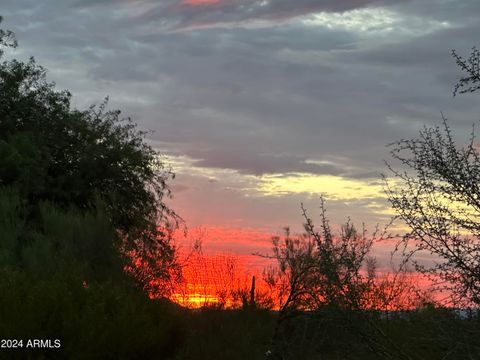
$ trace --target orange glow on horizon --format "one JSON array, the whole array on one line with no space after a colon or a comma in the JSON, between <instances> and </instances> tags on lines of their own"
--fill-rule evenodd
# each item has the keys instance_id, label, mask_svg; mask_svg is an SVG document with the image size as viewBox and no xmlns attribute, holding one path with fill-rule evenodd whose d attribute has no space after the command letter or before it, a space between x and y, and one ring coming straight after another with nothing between
<instances>
[{"instance_id":1,"label":"orange glow on horizon","mask_svg":"<svg viewBox=\"0 0 480 360\"><path fill-rule=\"evenodd\" d=\"M255 290L256 294L266 293L267 290L260 271L256 271L249 268L249 257L230 254L204 255L196 253L188 255L188 259L182 265L183 281L176 285L170 298L181 305L190 308L199 308L205 306L218 306L224 308L238 308L242 306L242 296L245 298L250 295L252 275L256 280Z\"/></svg>"},{"instance_id":2,"label":"orange glow on horizon","mask_svg":"<svg viewBox=\"0 0 480 360\"><path fill-rule=\"evenodd\" d=\"M227 309L240 308L249 302L252 280L255 275L255 303L261 307L268 303L271 309L278 310L283 300L278 287L270 287L265 281L261 270L252 270L249 265L253 257L224 254L214 255L193 254L189 256L188 262L183 265L183 282L176 285L170 299L175 302L185 307L195 309L209 306ZM390 311L412 309L422 305L423 300L414 295L418 293L426 291L431 284L425 277L417 273L406 273L399 278L388 272L379 272L375 280L376 286L366 297L363 304L365 309L389 310ZM440 300L433 293L431 298L427 296L424 301ZM275 264L274 260L265 259L265 267ZM379 289L383 289L380 296Z\"/></svg>"},{"instance_id":3,"label":"orange glow on horizon","mask_svg":"<svg viewBox=\"0 0 480 360\"><path fill-rule=\"evenodd\" d=\"M169 299L187 308L199 308L209 306L225 309L241 308L250 305L252 279L255 275L255 296L254 303L260 307L266 307L278 310L284 300L285 292L281 290L283 281L268 284L264 278L263 272L267 267L277 265L276 260L255 255L253 253L271 254L269 241L265 242L267 234L253 230L221 228L199 228L197 232L191 230L189 239L179 235L175 236L182 275L182 279L168 285ZM411 309L421 305L423 300L414 295L424 293L426 302L440 300L437 294L428 294L428 288L433 283L418 273L401 273L399 278L387 269L379 269L375 278L375 287L362 298L362 308L385 310ZM151 298L162 296L161 294L150 293ZM193 241L190 247L181 247L185 244ZM240 252L232 253L236 246ZM207 244L202 244L203 240L207 240Z\"/></svg>"},{"instance_id":4,"label":"orange glow on horizon","mask_svg":"<svg viewBox=\"0 0 480 360\"><path fill-rule=\"evenodd\" d=\"M250 296L252 276L255 276L255 298L256 304L262 307L262 302L266 300L272 310L278 310L282 302L278 288L269 287L263 278L262 272L254 272L248 271L248 259L236 257L230 254L221 254L214 256L198 255L183 268L184 282L176 286L170 299L178 304L191 309L196 309L204 307L216 307L224 309L238 309L245 305ZM431 282L418 273L406 273L405 282L396 280L391 273L379 273L376 280L377 286L363 305L365 309L390 311L414 309L422 305L423 301L413 295L419 291L426 291L431 286ZM431 294L427 293L426 302L441 300L438 294ZM376 297L376 290L384 288L383 297ZM392 302L384 303L385 297L391 297Z\"/></svg>"}]
</instances>

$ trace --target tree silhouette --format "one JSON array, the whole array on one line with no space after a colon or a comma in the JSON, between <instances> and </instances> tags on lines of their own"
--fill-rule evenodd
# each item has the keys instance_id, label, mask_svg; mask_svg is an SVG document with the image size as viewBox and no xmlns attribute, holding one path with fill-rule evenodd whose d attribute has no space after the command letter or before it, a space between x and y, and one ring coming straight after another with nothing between
<instances>
[{"instance_id":1,"label":"tree silhouette","mask_svg":"<svg viewBox=\"0 0 480 360\"><path fill-rule=\"evenodd\" d=\"M480 235L480 223L478 219L480 212L480 156L475 144L475 136L473 131L468 145L459 148L455 142L450 128L444 118L443 127L424 128L417 139L401 140L393 144L392 157L400 162L407 171L395 169L389 165L396 182L387 180L386 188L390 203L401 219L409 226L410 230L401 241L407 250L407 258L413 258L414 253L425 252L435 256L436 260L429 263L413 261L417 270L430 276L436 284L443 284L453 292L455 303L470 302L480 305L480 245L478 240Z\"/></svg>"},{"instance_id":2,"label":"tree silhouette","mask_svg":"<svg viewBox=\"0 0 480 360\"><path fill-rule=\"evenodd\" d=\"M287 227L284 238L273 237L273 258L277 260L278 266L267 272L267 279L269 283L277 283L279 288L280 315L295 310L312 310L327 306L342 309L361 309L366 307L365 302L370 280L374 279L372 274L365 274L360 270L371 260L368 256L376 237L377 231L369 238L365 229L359 232L349 220L343 225L338 236L334 236L329 223L323 198L321 198L320 229L317 230L312 220L302 206L305 234L292 237Z\"/></svg>"},{"instance_id":3,"label":"tree silhouette","mask_svg":"<svg viewBox=\"0 0 480 360\"><path fill-rule=\"evenodd\" d=\"M389 278L390 284L376 276L375 262L370 253L373 243L385 237L377 229L369 236L365 228L359 232L349 219L341 227L339 234L334 234L328 220L323 196L320 208L320 225L318 229L302 205L305 233L301 235L292 236L286 227L284 237L273 237L273 256L266 256L277 260L277 266L270 267L265 272L265 280L277 295L279 308L278 318L272 341L273 350L270 356L275 359L313 358L321 352L332 352L345 359L345 343L349 344L350 349L367 354L381 354L386 358L394 351L403 353L372 324L368 317L368 311L388 309L395 300L388 297L389 292L399 288L398 280ZM394 349L388 351L387 345Z\"/></svg>"},{"instance_id":4,"label":"tree silhouette","mask_svg":"<svg viewBox=\"0 0 480 360\"><path fill-rule=\"evenodd\" d=\"M410 230L404 237L401 244L405 250L407 258L413 259L416 253L423 252L434 256L434 260L427 262L413 261L417 270L430 276L434 283L453 292L452 302L457 305L480 305L480 156L474 126L467 145L460 146L455 142L452 130L442 113L443 126L424 127L417 138L407 140L403 139L392 144L391 156L400 164L395 168L390 164L386 164L395 179L389 179L385 176L386 189L391 205ZM454 88L453 95L474 92L480 88L479 51L474 47L469 58L465 60L453 50L452 54L460 68L468 75L461 78Z\"/></svg>"},{"instance_id":5,"label":"tree silhouette","mask_svg":"<svg viewBox=\"0 0 480 360\"><path fill-rule=\"evenodd\" d=\"M466 73L466 76L462 77L459 81L455 86L453 93L455 97L457 93L461 94L474 92L480 88L480 51L474 46L470 55L468 59L465 59L461 56L454 50L452 50L452 55L455 59L457 64L462 71Z\"/></svg>"},{"instance_id":6,"label":"tree silhouette","mask_svg":"<svg viewBox=\"0 0 480 360\"><path fill-rule=\"evenodd\" d=\"M0 186L15 187L27 204L31 224L40 214L38 203L48 201L64 208L74 207L83 211L95 209L99 203L104 203L111 224L118 232L117 248L124 256L127 267L146 289L150 287L152 279L167 280L175 266L175 252L171 242L171 231L181 220L164 202L164 198L171 194L166 182L173 174L165 168L159 154L145 142L145 134L129 119L120 118L120 110L107 110L107 99L97 106L81 111L71 106L71 94L67 91L57 91L53 83L46 81L46 70L31 59L25 63L15 60L5 61L0 64ZM17 42L10 31L0 31L0 44L4 47L15 47ZM157 290L166 289L162 285Z\"/></svg>"}]
</instances>

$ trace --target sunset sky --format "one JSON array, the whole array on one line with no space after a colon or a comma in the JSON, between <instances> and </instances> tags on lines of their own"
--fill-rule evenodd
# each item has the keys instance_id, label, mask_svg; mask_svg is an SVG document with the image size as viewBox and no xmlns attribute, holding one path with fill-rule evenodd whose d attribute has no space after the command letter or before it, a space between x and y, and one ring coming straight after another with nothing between
<instances>
[{"instance_id":1,"label":"sunset sky","mask_svg":"<svg viewBox=\"0 0 480 360\"><path fill-rule=\"evenodd\" d=\"M415 137L421 126L439 124L442 111L461 139L480 118L478 94L452 97L453 86L461 75L450 54L452 48L467 57L472 46L478 45L480 2L476 0L260 0L2 0L3 27L15 31L20 46L10 56L25 59L32 56L49 70L48 78L74 94L74 104L80 108L99 102L108 94L112 108L119 108L142 128L152 130L148 137L152 145L161 151L177 176L170 184L174 195L170 203L186 221L193 234L203 234L205 251L230 252L246 255L256 251L268 251L270 234L278 234L286 224L297 230L301 229L300 203L304 202L313 218L318 214L319 194L325 194L332 224L338 224L349 216L357 223L385 223L391 214L383 193L380 173L387 171L383 161L389 159L387 144L399 139Z\"/></svg>"}]
</instances>

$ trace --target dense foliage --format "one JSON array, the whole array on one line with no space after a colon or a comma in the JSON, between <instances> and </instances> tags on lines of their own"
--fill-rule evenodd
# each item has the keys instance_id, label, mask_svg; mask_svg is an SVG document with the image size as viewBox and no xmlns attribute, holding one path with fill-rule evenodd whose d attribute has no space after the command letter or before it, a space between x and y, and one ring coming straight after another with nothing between
<instances>
[{"instance_id":1,"label":"dense foliage","mask_svg":"<svg viewBox=\"0 0 480 360\"><path fill-rule=\"evenodd\" d=\"M77 209L64 210L50 203L42 202L35 228L28 227L28 212L17 192L3 188L0 192L0 299L0 337L4 339L23 339L25 348L27 339L59 339L62 346L58 349L12 349L9 354L14 358L27 354L33 358L64 359L129 359L168 358L177 352L184 331L175 308L164 301L150 299L137 289L123 271L113 240L116 235L103 208L83 213ZM3 359L7 350L2 348Z\"/></svg>"},{"instance_id":2,"label":"dense foliage","mask_svg":"<svg viewBox=\"0 0 480 360\"><path fill-rule=\"evenodd\" d=\"M111 224L119 233L121 241L116 245L129 263L129 268L144 287L151 287L151 278L167 280L175 264L174 250L170 243L169 230L180 219L163 203L164 197L170 193L165 181L172 175L165 170L157 152L145 143L143 135L129 119L120 119L120 111L106 111L107 101L83 111L71 107L71 94L67 91L58 91L46 79L46 70L37 65L33 58L26 63L15 60L0 63L0 187L14 187L25 202L31 223L39 216L39 202L49 201L65 209L73 206L82 211L94 210L100 202L105 205L105 210ZM3 32L1 40L4 45L16 46L11 33Z\"/></svg>"},{"instance_id":3,"label":"dense foliage","mask_svg":"<svg viewBox=\"0 0 480 360\"><path fill-rule=\"evenodd\" d=\"M144 136L129 119L120 119L120 111L107 111L107 101L83 111L71 107L71 94L67 91L58 91L46 79L46 70L36 64L33 58L26 62L5 59L4 49L17 46L14 35L6 30L0 33L0 136L0 339L23 339L25 348L27 339L60 340L60 348L14 349L9 353L2 349L2 356L37 358L124 359L172 358L177 351L183 330L177 307L163 299L151 300L148 295L167 295L169 281L176 268L175 249L170 241L171 230L180 219L164 203L164 197L170 194L165 181L172 175L163 168L158 154L144 140Z\"/></svg>"}]
</instances>

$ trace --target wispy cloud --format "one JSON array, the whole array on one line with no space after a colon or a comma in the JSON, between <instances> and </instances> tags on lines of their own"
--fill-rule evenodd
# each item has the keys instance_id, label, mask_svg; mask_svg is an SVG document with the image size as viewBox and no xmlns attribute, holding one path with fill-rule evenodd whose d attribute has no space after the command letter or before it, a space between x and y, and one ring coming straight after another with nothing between
<instances>
[{"instance_id":1,"label":"wispy cloud","mask_svg":"<svg viewBox=\"0 0 480 360\"><path fill-rule=\"evenodd\" d=\"M369 7L385 6L409 2L409 0L396 1L390 0L301 0L294 1L287 0L185 0L181 1L164 1L141 16L146 21L161 24L166 28L175 29L188 29L221 26L233 26L258 21L267 21L276 22L316 13L342 13L347 11Z\"/></svg>"}]
</instances>

